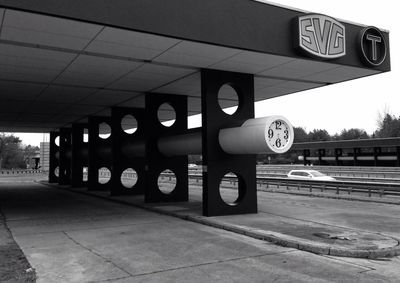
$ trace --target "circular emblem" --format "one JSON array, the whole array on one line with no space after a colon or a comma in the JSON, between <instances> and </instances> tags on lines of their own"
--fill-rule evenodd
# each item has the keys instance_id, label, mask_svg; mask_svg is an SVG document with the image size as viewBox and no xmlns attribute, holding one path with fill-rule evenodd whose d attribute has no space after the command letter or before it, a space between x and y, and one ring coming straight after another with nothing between
<instances>
[{"instance_id":1,"label":"circular emblem","mask_svg":"<svg viewBox=\"0 0 400 283\"><path fill-rule=\"evenodd\" d=\"M380 30L374 27L366 27L361 31L360 36L361 53L363 61L368 65L375 67L381 65L384 61L386 57L387 47L385 39L383 35Z\"/></svg>"}]
</instances>

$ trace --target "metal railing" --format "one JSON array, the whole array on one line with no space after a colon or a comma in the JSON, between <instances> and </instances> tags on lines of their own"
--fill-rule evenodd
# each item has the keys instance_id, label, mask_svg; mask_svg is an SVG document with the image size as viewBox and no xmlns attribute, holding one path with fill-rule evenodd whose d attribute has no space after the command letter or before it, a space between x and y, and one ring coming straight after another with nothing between
<instances>
[{"instance_id":1,"label":"metal railing","mask_svg":"<svg viewBox=\"0 0 400 283\"><path fill-rule=\"evenodd\" d=\"M27 174L25 175L32 174L42 173L44 172L43 170L35 169L30 170L24 169L16 169L14 170L0 170L0 175L16 175Z\"/></svg>"},{"instance_id":2,"label":"metal railing","mask_svg":"<svg viewBox=\"0 0 400 283\"><path fill-rule=\"evenodd\" d=\"M348 194L355 193L366 193L370 198L373 194L382 197L386 195L400 196L400 183L388 183L368 182L346 181L328 181L306 180L294 180L287 178L265 178L261 177L257 179L257 184L266 186L267 189L272 186L276 186L278 188L284 188L288 190L293 188L298 190L301 188L306 189L310 192L317 191L322 192L329 191L333 191L337 194L340 194L340 192L344 192Z\"/></svg>"},{"instance_id":3,"label":"metal railing","mask_svg":"<svg viewBox=\"0 0 400 283\"><path fill-rule=\"evenodd\" d=\"M390 195L395 196L400 196L400 183L388 183L368 182L346 181L328 181L306 180L298 180L286 178L272 177L265 177L257 176L257 184L259 188L265 187L263 188L269 189L272 187L283 188L287 190L296 189L298 190L305 189L310 192L321 192L332 191L337 194L344 193L350 194L355 193L362 193L366 194L370 197L373 195L378 195L381 197ZM197 180L195 181L198 182L202 180L202 174L189 174L189 179ZM222 179L226 181L231 181L233 185L236 185L237 178L233 176L226 176Z\"/></svg>"},{"instance_id":4,"label":"metal railing","mask_svg":"<svg viewBox=\"0 0 400 283\"><path fill-rule=\"evenodd\" d=\"M310 192L319 192L332 191L337 194L344 193L350 194L355 193L362 193L366 194L370 197L373 195L379 195L380 197L387 196L400 196L400 183L391 183L360 181L353 181L343 180L329 181L303 180L291 179L284 177L274 177L264 176L259 173L256 179L258 187L268 189L272 187L282 188L287 190L298 189L296 190L305 189ZM196 171L192 170L189 173L189 178L200 184L202 180L202 173L200 169ZM223 181L229 182L234 186L237 182L237 178L234 176L225 175ZM174 181L175 175L172 173L162 173L161 177L167 181ZM125 173L122 177L127 179L132 178L137 178L136 173ZM99 177L110 177L111 173L108 171L100 172Z\"/></svg>"},{"instance_id":5,"label":"metal railing","mask_svg":"<svg viewBox=\"0 0 400 283\"><path fill-rule=\"evenodd\" d=\"M392 167L388 168L376 167L344 167L322 166L311 166L313 167L298 165L276 166L264 166L262 165L257 167L257 172L262 173L267 172L271 174L287 174L290 170L297 169L308 169L317 170L322 172L330 176L337 177L350 177L359 178L363 177L368 178L383 178L400 179L400 168L396 168Z\"/></svg>"}]
</instances>

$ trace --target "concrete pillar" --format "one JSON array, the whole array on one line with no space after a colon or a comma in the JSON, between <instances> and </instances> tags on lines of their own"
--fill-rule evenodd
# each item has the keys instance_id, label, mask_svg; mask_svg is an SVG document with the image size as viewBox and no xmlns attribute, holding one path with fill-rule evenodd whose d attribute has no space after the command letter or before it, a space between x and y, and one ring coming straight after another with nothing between
<instances>
[{"instance_id":1,"label":"concrete pillar","mask_svg":"<svg viewBox=\"0 0 400 283\"><path fill-rule=\"evenodd\" d=\"M400 146L397 146L396 149L397 155L397 159L396 166L399 166L400 168Z\"/></svg>"},{"instance_id":2,"label":"concrete pillar","mask_svg":"<svg viewBox=\"0 0 400 283\"><path fill-rule=\"evenodd\" d=\"M308 149L304 149L303 152L303 165L305 166L309 164L309 160L308 162L307 157L309 157L310 155L310 150Z\"/></svg>"},{"instance_id":3,"label":"concrete pillar","mask_svg":"<svg viewBox=\"0 0 400 283\"><path fill-rule=\"evenodd\" d=\"M354 166L358 166L359 164L358 160L357 159L357 158L360 154L360 148L354 148L353 151L353 164Z\"/></svg>"},{"instance_id":4,"label":"concrete pillar","mask_svg":"<svg viewBox=\"0 0 400 283\"><path fill-rule=\"evenodd\" d=\"M378 160L378 156L381 155L381 147L374 147L374 166L378 166L379 161Z\"/></svg>"},{"instance_id":5,"label":"concrete pillar","mask_svg":"<svg viewBox=\"0 0 400 283\"><path fill-rule=\"evenodd\" d=\"M59 149L59 184L62 185L69 185L71 182L71 134L72 130L69 128L61 128L60 130Z\"/></svg>"},{"instance_id":6,"label":"concrete pillar","mask_svg":"<svg viewBox=\"0 0 400 283\"><path fill-rule=\"evenodd\" d=\"M339 157L341 157L343 153L343 152L341 148L335 148L334 152L335 154L335 158L336 166L340 166L342 163L340 159L339 161Z\"/></svg>"},{"instance_id":7,"label":"concrete pillar","mask_svg":"<svg viewBox=\"0 0 400 283\"><path fill-rule=\"evenodd\" d=\"M157 143L160 137L163 137L184 134L187 132L187 96L168 94L158 94L152 93L146 94L145 101L146 108L145 112L146 148L146 179L145 202L176 202L188 200L188 159L187 155L183 156L166 156L161 153L158 148ZM158 178L163 171L169 169L175 174L176 180L176 186L171 192L165 193L160 190L158 183ZM158 117L158 110L167 104L169 104L175 112L175 123L169 127L162 125Z\"/></svg>"},{"instance_id":8,"label":"concrete pillar","mask_svg":"<svg viewBox=\"0 0 400 283\"><path fill-rule=\"evenodd\" d=\"M111 191L111 195L131 195L144 194L146 182L145 181L145 135L146 131L145 122L145 109L135 108L129 108L113 107L112 110L111 122L112 132L112 169L113 175L111 179L112 186ZM134 125L123 124L131 119L136 122L136 130L130 129L126 129ZM140 143L138 151L132 150L132 146L138 143ZM126 181L122 182L121 177L130 178L130 182ZM128 169L132 169L134 173L125 173L131 171ZM136 176L136 180L132 178L130 175Z\"/></svg>"},{"instance_id":9,"label":"concrete pillar","mask_svg":"<svg viewBox=\"0 0 400 283\"><path fill-rule=\"evenodd\" d=\"M318 149L318 155L319 165L323 165L324 161L322 160L322 156L323 158L326 154L326 153L325 149Z\"/></svg>"},{"instance_id":10,"label":"concrete pillar","mask_svg":"<svg viewBox=\"0 0 400 283\"><path fill-rule=\"evenodd\" d=\"M71 187L82 187L87 186L87 181L84 181L84 174L85 174L87 180L87 169L85 173L83 172L84 168L88 169L88 142L84 142L85 129L88 129L88 124L76 124L78 123L72 125L72 137L71 143L72 147L71 152L72 152L71 161Z\"/></svg>"},{"instance_id":11,"label":"concrete pillar","mask_svg":"<svg viewBox=\"0 0 400 283\"><path fill-rule=\"evenodd\" d=\"M49 151L49 183L58 183L59 179L59 145L56 144L56 139L59 140L60 133L58 132L52 131L54 132L50 132Z\"/></svg>"},{"instance_id":12,"label":"concrete pillar","mask_svg":"<svg viewBox=\"0 0 400 283\"><path fill-rule=\"evenodd\" d=\"M111 129L111 117L105 117L91 116L89 119L88 129L89 133L89 147L88 174L88 190L110 191L112 185L110 181L112 176L112 163L111 138L112 132L100 131L99 129L103 123ZM98 171L102 168L106 168L110 171ZM104 137L103 138L99 136L100 134ZM106 134L110 135L106 138Z\"/></svg>"},{"instance_id":13,"label":"concrete pillar","mask_svg":"<svg viewBox=\"0 0 400 283\"><path fill-rule=\"evenodd\" d=\"M257 213L256 167L256 154L240 155L234 155L225 153L220 147L218 138L219 132L222 128L237 127L241 125L243 121L254 117L254 80L253 75L202 69L201 74L202 120L202 144L203 166L203 215L208 216L226 215L252 213ZM226 84L230 85L237 93L239 100L239 106L236 112L232 115L225 114L219 105L218 98L219 89ZM220 194L220 183L223 177L230 172L235 173L238 177L238 199L232 204L225 203Z\"/></svg>"}]
</instances>

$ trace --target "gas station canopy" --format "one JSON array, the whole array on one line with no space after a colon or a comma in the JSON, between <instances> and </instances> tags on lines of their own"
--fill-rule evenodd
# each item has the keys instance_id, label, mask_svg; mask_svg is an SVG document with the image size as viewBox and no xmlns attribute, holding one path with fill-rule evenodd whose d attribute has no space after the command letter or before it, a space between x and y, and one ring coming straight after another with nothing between
<instances>
[{"instance_id":1,"label":"gas station canopy","mask_svg":"<svg viewBox=\"0 0 400 283\"><path fill-rule=\"evenodd\" d=\"M89 115L110 116L112 106L131 107L143 107L146 93L168 93L188 96L189 115L201 114L201 78L199 71L203 68L254 74L255 101L259 101L384 72L390 71L389 37L388 32L373 28L281 6L246 0L149 0L136 1L126 0L114 1L98 0L94 1L48 0L0 0L0 131L25 132L47 132L69 126L73 123L86 122ZM234 106L238 102L227 93L222 93L220 104L224 107ZM172 113L166 109L162 113L162 120L171 119Z\"/></svg>"}]
</instances>

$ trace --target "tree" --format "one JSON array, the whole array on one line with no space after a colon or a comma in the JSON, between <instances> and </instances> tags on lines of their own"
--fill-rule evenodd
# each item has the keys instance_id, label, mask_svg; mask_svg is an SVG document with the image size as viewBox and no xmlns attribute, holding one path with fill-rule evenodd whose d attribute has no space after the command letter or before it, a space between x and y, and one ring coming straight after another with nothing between
<instances>
[{"instance_id":1,"label":"tree","mask_svg":"<svg viewBox=\"0 0 400 283\"><path fill-rule=\"evenodd\" d=\"M306 142L309 141L309 138L307 133L304 128L300 127L293 127L294 133L294 143Z\"/></svg>"},{"instance_id":2,"label":"tree","mask_svg":"<svg viewBox=\"0 0 400 283\"><path fill-rule=\"evenodd\" d=\"M309 138L309 141L313 142L316 141L329 141L331 140L331 136L329 134L326 130L318 129L314 129L313 131L308 134Z\"/></svg>"},{"instance_id":3,"label":"tree","mask_svg":"<svg viewBox=\"0 0 400 283\"><path fill-rule=\"evenodd\" d=\"M21 149L21 141L19 138L12 135L5 135L3 132L0 136L0 168L4 168L8 169L15 168L24 168L25 166L24 157L23 153Z\"/></svg>"},{"instance_id":4,"label":"tree","mask_svg":"<svg viewBox=\"0 0 400 283\"><path fill-rule=\"evenodd\" d=\"M380 115L378 119L378 128L374 133L374 135L378 138L396 137L400 137L400 117L396 118L395 116L390 114L386 112L384 115Z\"/></svg>"},{"instance_id":5,"label":"tree","mask_svg":"<svg viewBox=\"0 0 400 283\"><path fill-rule=\"evenodd\" d=\"M346 130L347 129L343 129L339 135L335 135L335 138L333 139L341 140L345 140L362 139L366 139L370 138L366 131L362 129L354 128L353 128Z\"/></svg>"}]
</instances>

